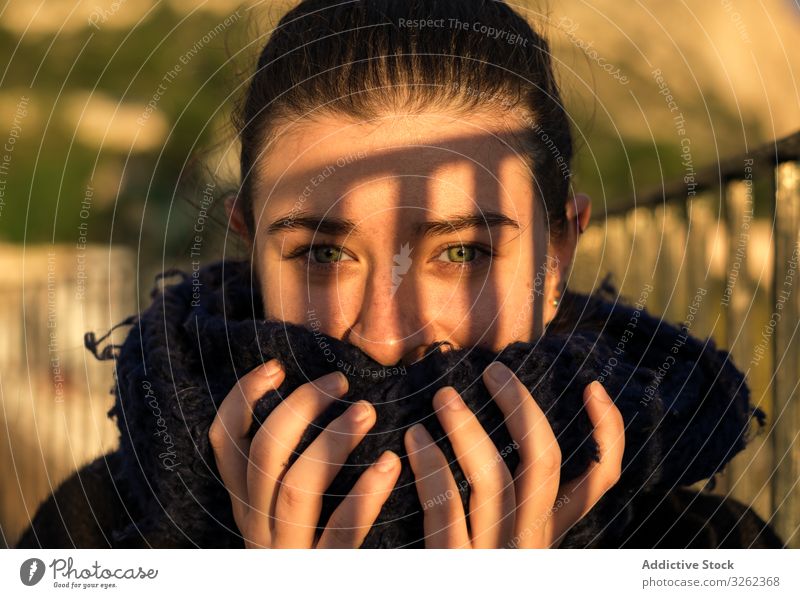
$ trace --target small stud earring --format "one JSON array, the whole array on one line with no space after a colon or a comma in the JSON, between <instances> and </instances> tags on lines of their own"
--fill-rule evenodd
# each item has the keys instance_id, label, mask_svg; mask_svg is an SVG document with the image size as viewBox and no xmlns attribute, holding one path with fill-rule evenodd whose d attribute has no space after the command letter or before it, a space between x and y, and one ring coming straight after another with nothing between
<instances>
[{"instance_id":1,"label":"small stud earring","mask_svg":"<svg viewBox=\"0 0 800 598\"><path fill-rule=\"evenodd\" d=\"M557 308L559 304L561 296L562 296L564 291L565 291L565 286L562 286L562 287L557 297L553 298L552 302L553 308Z\"/></svg>"}]
</instances>

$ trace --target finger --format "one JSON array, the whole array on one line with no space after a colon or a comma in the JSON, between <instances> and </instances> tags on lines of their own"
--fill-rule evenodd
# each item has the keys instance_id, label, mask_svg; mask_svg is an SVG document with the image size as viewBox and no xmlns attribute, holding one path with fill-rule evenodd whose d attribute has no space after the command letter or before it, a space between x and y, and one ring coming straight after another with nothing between
<instances>
[{"instance_id":1,"label":"finger","mask_svg":"<svg viewBox=\"0 0 800 598\"><path fill-rule=\"evenodd\" d=\"M322 506L322 496L352 451L375 422L375 409L366 401L358 401L349 407L345 413L332 421L298 458L282 479L276 499L273 524L273 548L312 548Z\"/></svg>"},{"instance_id":2,"label":"finger","mask_svg":"<svg viewBox=\"0 0 800 598\"><path fill-rule=\"evenodd\" d=\"M255 402L267 392L278 387L283 380L285 374L277 360L273 359L266 363L253 369L240 379L222 402L209 429L209 440L221 478L231 498L233 510L237 524L241 526L247 507L247 464L250 442L247 435L253 420L253 407Z\"/></svg>"},{"instance_id":3,"label":"finger","mask_svg":"<svg viewBox=\"0 0 800 598\"><path fill-rule=\"evenodd\" d=\"M456 484L444 455L421 424L416 424L407 431L404 437L406 448L414 475L418 496L423 508L423 520L426 548L467 548L471 546L461 499Z\"/></svg>"},{"instance_id":4,"label":"finger","mask_svg":"<svg viewBox=\"0 0 800 598\"><path fill-rule=\"evenodd\" d=\"M514 475L516 508L515 520L515 539L523 547L539 546L546 535L546 523L558 492L560 476L561 456L559 444L545 415L528 390L509 368L499 362L494 362L483 372L486 385L505 417L505 424L519 451L520 463Z\"/></svg>"},{"instance_id":5,"label":"finger","mask_svg":"<svg viewBox=\"0 0 800 598\"><path fill-rule=\"evenodd\" d=\"M288 395L271 413L253 437L247 471L247 486L250 508L248 516L252 518L251 527L258 530L258 535L269 543L271 537L269 517L274 514L278 485L288 468L288 461L309 425L315 420L340 396L347 391L347 379L341 372L333 372L300 386Z\"/></svg>"},{"instance_id":6,"label":"finger","mask_svg":"<svg viewBox=\"0 0 800 598\"><path fill-rule=\"evenodd\" d=\"M470 485L469 521L473 548L492 548L500 546L513 536L515 499L513 479L495 445L475 416L454 388L445 386L434 395L433 405L456 455L458 462Z\"/></svg>"},{"instance_id":7,"label":"finger","mask_svg":"<svg viewBox=\"0 0 800 598\"><path fill-rule=\"evenodd\" d=\"M600 462L592 462L586 472L563 486L559 493L564 504L553 516L553 541L560 541L561 537L578 521L585 516L603 495L618 481L621 474L625 439L625 425L621 414L600 382L594 381L584 389L583 399L588 414L594 428L593 436L599 447Z\"/></svg>"},{"instance_id":8,"label":"finger","mask_svg":"<svg viewBox=\"0 0 800 598\"><path fill-rule=\"evenodd\" d=\"M401 471L399 457L391 451L385 451L374 465L362 474L348 495L333 512L318 543L316 548L359 548L373 525L396 483Z\"/></svg>"}]
</instances>

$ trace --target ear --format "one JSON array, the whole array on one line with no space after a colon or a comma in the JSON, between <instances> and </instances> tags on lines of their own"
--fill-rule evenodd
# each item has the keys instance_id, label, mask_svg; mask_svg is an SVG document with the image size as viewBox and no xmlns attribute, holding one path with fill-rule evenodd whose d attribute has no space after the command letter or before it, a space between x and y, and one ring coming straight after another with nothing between
<instances>
[{"instance_id":1,"label":"ear","mask_svg":"<svg viewBox=\"0 0 800 598\"><path fill-rule=\"evenodd\" d=\"M581 193L575 193L572 199L568 200L566 206L566 212L567 218L571 231L576 231L578 235L582 234L588 226L591 214L591 199L587 194Z\"/></svg>"},{"instance_id":2,"label":"ear","mask_svg":"<svg viewBox=\"0 0 800 598\"><path fill-rule=\"evenodd\" d=\"M551 245L550 250L551 257L557 261L556 266L558 270L559 278L564 279L568 274L576 251L579 238L588 226L591 214L591 200L589 196L583 193L576 193L566 200L565 208L567 223L564 237L557 243Z\"/></svg>"},{"instance_id":3,"label":"ear","mask_svg":"<svg viewBox=\"0 0 800 598\"><path fill-rule=\"evenodd\" d=\"M572 197L568 198L565 206L567 225L564 238L557 243L550 245L548 255L548 283L545 295L544 311L543 315L545 323L549 322L555 314L555 307L552 302L560 297L560 293L567 279L575 254L579 237L587 229L591 213L591 200L588 195L581 193L575 193Z\"/></svg>"},{"instance_id":4,"label":"ear","mask_svg":"<svg viewBox=\"0 0 800 598\"><path fill-rule=\"evenodd\" d=\"M251 242L250 235L247 229L243 212L241 205L241 201L236 201L240 198L237 193L230 193L223 199L228 221L228 226L237 233L242 240L249 246Z\"/></svg>"}]
</instances>

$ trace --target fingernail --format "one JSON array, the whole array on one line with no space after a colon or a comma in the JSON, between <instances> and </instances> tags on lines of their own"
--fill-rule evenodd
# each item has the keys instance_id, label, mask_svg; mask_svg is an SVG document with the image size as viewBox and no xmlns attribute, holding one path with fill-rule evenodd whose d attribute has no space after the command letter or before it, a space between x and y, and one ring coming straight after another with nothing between
<instances>
[{"instance_id":1,"label":"fingernail","mask_svg":"<svg viewBox=\"0 0 800 598\"><path fill-rule=\"evenodd\" d=\"M413 439L418 446L424 446L427 442L427 434L425 429L423 425L419 424L415 424L411 429L411 434Z\"/></svg>"},{"instance_id":2,"label":"fingernail","mask_svg":"<svg viewBox=\"0 0 800 598\"><path fill-rule=\"evenodd\" d=\"M590 392L593 397L599 400L604 401L610 401L610 396L605 392L604 388L601 383L595 380L590 385Z\"/></svg>"},{"instance_id":3,"label":"fingernail","mask_svg":"<svg viewBox=\"0 0 800 598\"><path fill-rule=\"evenodd\" d=\"M379 472L386 473L394 469L396 462L393 451L387 451L383 453L375 464L375 467Z\"/></svg>"},{"instance_id":4,"label":"fingernail","mask_svg":"<svg viewBox=\"0 0 800 598\"><path fill-rule=\"evenodd\" d=\"M265 375L271 377L276 375L280 372L282 368L280 362L276 359L272 359L263 365Z\"/></svg>"},{"instance_id":5,"label":"fingernail","mask_svg":"<svg viewBox=\"0 0 800 598\"><path fill-rule=\"evenodd\" d=\"M499 361L493 361L487 368L488 376L495 382L499 384L505 383L509 381L512 374L511 370Z\"/></svg>"},{"instance_id":6,"label":"fingernail","mask_svg":"<svg viewBox=\"0 0 800 598\"><path fill-rule=\"evenodd\" d=\"M344 390L346 382L347 382L345 376L341 372L337 371L322 377L318 383L322 390L331 394L337 394Z\"/></svg>"},{"instance_id":7,"label":"fingernail","mask_svg":"<svg viewBox=\"0 0 800 598\"><path fill-rule=\"evenodd\" d=\"M371 414L371 408L368 402L361 400L363 401L359 401L350 407L350 416L352 420L357 423L361 423L368 419Z\"/></svg>"},{"instance_id":8,"label":"fingernail","mask_svg":"<svg viewBox=\"0 0 800 598\"><path fill-rule=\"evenodd\" d=\"M448 410L455 411L462 409L464 405L464 403L459 394L455 389L448 389L445 393L444 401L444 405Z\"/></svg>"}]
</instances>

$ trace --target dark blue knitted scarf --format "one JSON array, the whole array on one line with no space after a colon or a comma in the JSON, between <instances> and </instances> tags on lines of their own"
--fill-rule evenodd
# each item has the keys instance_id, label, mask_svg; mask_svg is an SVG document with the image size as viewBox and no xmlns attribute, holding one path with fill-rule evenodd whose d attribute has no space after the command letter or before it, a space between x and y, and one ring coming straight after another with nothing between
<instances>
[{"instance_id":1,"label":"dark blue knitted scarf","mask_svg":"<svg viewBox=\"0 0 800 598\"><path fill-rule=\"evenodd\" d=\"M361 473L383 450L390 449L402 457L402 474L363 547L422 547L422 511L402 441L405 428L422 421L447 455L466 510L470 489L431 406L434 391L449 384L457 389L500 449L512 473L519 460L500 411L484 387L480 373L491 360L500 360L513 370L545 412L560 442L563 459L562 482L576 477L598 456L581 398L584 387L599 378L622 413L627 427L622 479L567 536L562 547L611 545L631 518L631 500L642 492L664 492L714 476L745 445L753 415L763 424L764 413L751 407L744 377L710 339L700 340L638 308L620 302L608 280L592 295L566 293L558 315L537 343L512 343L498 353L480 348L445 350L439 342L431 345L424 359L396 369L382 366L355 346L312 329L263 318L260 296L247 262L228 260L210 265L193 274L172 270L158 276L150 307L120 323L132 326L124 343L97 348L102 339L86 334L86 346L100 359L116 359L114 416L120 429L119 470L112 472L134 523L112 533L116 546L189 547L239 547L243 544L233 520L229 497L220 479L206 435L217 408L239 377L273 357L280 359L288 373L280 389L261 398L251 432L255 431L276 404L301 384L337 369L349 376L349 393L309 428L297 450L302 453L321 428L357 399L371 400L377 411L377 424L355 450L325 495L319 529ZM164 284L177 275L177 284Z\"/></svg>"}]
</instances>

